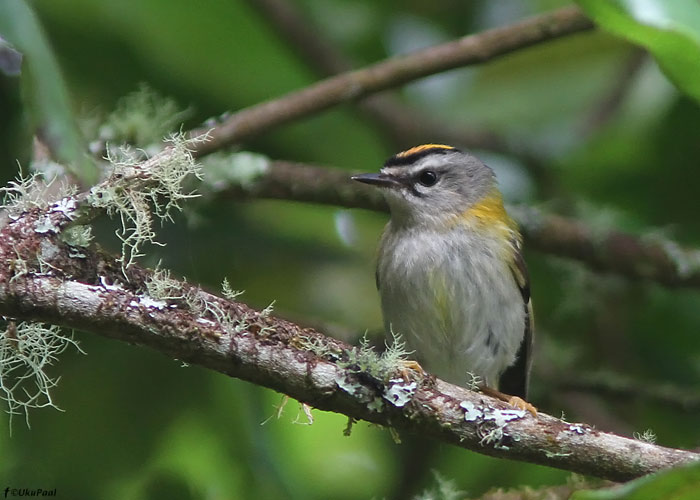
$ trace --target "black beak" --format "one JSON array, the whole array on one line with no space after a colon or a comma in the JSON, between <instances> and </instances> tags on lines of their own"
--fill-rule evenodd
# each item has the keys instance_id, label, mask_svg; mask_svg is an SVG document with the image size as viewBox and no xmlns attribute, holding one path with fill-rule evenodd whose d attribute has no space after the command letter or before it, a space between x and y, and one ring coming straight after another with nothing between
<instances>
[{"instance_id":1,"label":"black beak","mask_svg":"<svg viewBox=\"0 0 700 500\"><path fill-rule=\"evenodd\" d=\"M352 176L351 179L362 183L373 185L384 188L392 188L401 187L402 185L400 181L394 177L385 174L379 173L378 174L372 173L365 174L361 174Z\"/></svg>"}]
</instances>

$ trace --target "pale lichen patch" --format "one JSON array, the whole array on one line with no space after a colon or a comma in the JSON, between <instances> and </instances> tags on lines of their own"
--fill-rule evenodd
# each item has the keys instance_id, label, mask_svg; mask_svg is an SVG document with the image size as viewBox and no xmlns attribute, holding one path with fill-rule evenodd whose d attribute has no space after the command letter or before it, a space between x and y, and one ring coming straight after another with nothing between
<instances>
[{"instance_id":1,"label":"pale lichen patch","mask_svg":"<svg viewBox=\"0 0 700 500\"><path fill-rule=\"evenodd\" d=\"M586 426L582 424L570 424L567 431L581 435L583 435L587 432L591 430Z\"/></svg>"},{"instance_id":2,"label":"pale lichen patch","mask_svg":"<svg viewBox=\"0 0 700 500\"><path fill-rule=\"evenodd\" d=\"M339 388L346 392L357 399L361 402L369 403L375 398L373 391L360 382L359 380L355 375L346 373L340 373L336 376L335 381Z\"/></svg>"},{"instance_id":3,"label":"pale lichen patch","mask_svg":"<svg viewBox=\"0 0 700 500\"><path fill-rule=\"evenodd\" d=\"M35 222L34 229L36 233L43 234L50 232L55 233L59 232L59 228L52 219L50 215L46 214L39 217Z\"/></svg>"},{"instance_id":4,"label":"pale lichen patch","mask_svg":"<svg viewBox=\"0 0 700 500\"><path fill-rule=\"evenodd\" d=\"M504 439L509 438L514 441L518 441L518 437L510 434L507 430L507 426L509 422L526 417L527 411L515 409L500 409L485 405L477 405L470 401L462 401L459 406L465 411L464 420L470 422L475 422L477 426L477 431L481 439L481 445L491 445L495 448L502 449L508 449L508 446L504 444Z\"/></svg>"},{"instance_id":5,"label":"pale lichen patch","mask_svg":"<svg viewBox=\"0 0 700 500\"><path fill-rule=\"evenodd\" d=\"M483 418L484 415L482 410L480 409L473 403L469 401L462 401L459 406L465 410L465 421L473 422L478 419Z\"/></svg>"},{"instance_id":6,"label":"pale lichen patch","mask_svg":"<svg viewBox=\"0 0 700 500\"><path fill-rule=\"evenodd\" d=\"M73 219L75 210L77 209L77 203L74 197L65 197L54 203L51 207L51 212L57 212L62 213L69 219Z\"/></svg>"},{"instance_id":7,"label":"pale lichen patch","mask_svg":"<svg viewBox=\"0 0 700 500\"><path fill-rule=\"evenodd\" d=\"M417 384L415 381L408 383L402 378L396 378L390 380L388 385L384 388L383 397L393 405L397 407L404 407L413 397L417 388Z\"/></svg>"},{"instance_id":8,"label":"pale lichen patch","mask_svg":"<svg viewBox=\"0 0 700 500\"><path fill-rule=\"evenodd\" d=\"M148 308L152 308L162 310L167 308L167 303L163 301L151 298L147 295L143 295L138 297L140 305Z\"/></svg>"},{"instance_id":9,"label":"pale lichen patch","mask_svg":"<svg viewBox=\"0 0 700 500\"><path fill-rule=\"evenodd\" d=\"M99 279L100 283L104 289L108 290L109 291L126 291L118 282L114 284L110 284L105 276L100 276Z\"/></svg>"},{"instance_id":10,"label":"pale lichen patch","mask_svg":"<svg viewBox=\"0 0 700 500\"><path fill-rule=\"evenodd\" d=\"M66 228L62 230L59 236L60 240L73 247L80 247L85 248L89 246L92 240L92 228L88 225L74 225Z\"/></svg>"}]
</instances>

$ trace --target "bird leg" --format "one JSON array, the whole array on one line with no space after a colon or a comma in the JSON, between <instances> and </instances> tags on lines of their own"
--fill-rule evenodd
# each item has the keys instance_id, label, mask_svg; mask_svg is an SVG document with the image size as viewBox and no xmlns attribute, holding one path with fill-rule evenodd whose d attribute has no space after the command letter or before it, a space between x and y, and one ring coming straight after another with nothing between
<instances>
[{"instance_id":1,"label":"bird leg","mask_svg":"<svg viewBox=\"0 0 700 500\"><path fill-rule=\"evenodd\" d=\"M532 404L517 396L514 396L503 393L484 384L480 384L479 387L480 391L485 394L505 402L510 405L521 410L528 411L532 416L537 417L537 408Z\"/></svg>"}]
</instances>

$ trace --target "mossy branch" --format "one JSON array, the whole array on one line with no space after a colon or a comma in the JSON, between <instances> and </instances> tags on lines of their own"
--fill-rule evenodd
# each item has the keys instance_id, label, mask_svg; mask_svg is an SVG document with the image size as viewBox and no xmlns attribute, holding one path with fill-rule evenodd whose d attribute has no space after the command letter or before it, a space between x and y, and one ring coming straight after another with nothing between
<instances>
[{"instance_id":1,"label":"mossy branch","mask_svg":"<svg viewBox=\"0 0 700 500\"><path fill-rule=\"evenodd\" d=\"M169 220L172 210L180 208L181 201L195 195L183 191L183 181L189 174L198 175L198 169L182 137L176 134L169 141L169 146L151 158L130 155L128 151L121 150L118 158L110 156L110 176L84 193L75 194L75 187L54 178L45 183L42 173L19 178L0 190L3 195L0 204L0 234L5 246L0 249L0 278L11 287L18 280L35 274L76 278L85 274L92 237L90 221L103 212L118 217L121 222L116 234L122 241L122 253L118 260L121 265L121 276L110 281L114 283L129 277L127 271L133 264L140 247L146 243L155 243L154 220ZM2 317L0 323L6 327L0 334L0 398L6 401L10 415L33 408L53 405L50 391L56 382L43 371L72 340L49 327L36 323L17 322L14 318Z\"/></svg>"},{"instance_id":2,"label":"mossy branch","mask_svg":"<svg viewBox=\"0 0 700 500\"><path fill-rule=\"evenodd\" d=\"M123 269L120 261L85 248L77 258L54 231L36 232L43 219L62 216L51 209L32 209L7 222L0 230L0 314L21 320L36 321L84 330L119 340L150 347L174 358L280 391L318 409L342 413L354 420L364 420L409 433L416 433L488 455L541 464L613 480L626 480L678 464L699 460L700 455L597 431L586 424L574 424L540 413L536 418L491 398L426 376L405 380L400 374L400 347L384 357L373 353L366 345L355 347L270 315L268 311L257 311L239 302L218 297L163 273L142 269L135 264ZM51 248L43 257L43 272L34 258L41 248ZM21 271L10 264L20 258L26 262Z\"/></svg>"}]
</instances>

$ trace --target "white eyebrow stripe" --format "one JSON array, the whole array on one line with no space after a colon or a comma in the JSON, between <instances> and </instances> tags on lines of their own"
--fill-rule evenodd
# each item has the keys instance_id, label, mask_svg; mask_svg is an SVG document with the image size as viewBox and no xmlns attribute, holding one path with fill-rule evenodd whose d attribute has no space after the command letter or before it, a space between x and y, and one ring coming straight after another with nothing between
<instances>
[{"instance_id":1,"label":"white eyebrow stripe","mask_svg":"<svg viewBox=\"0 0 700 500\"><path fill-rule=\"evenodd\" d=\"M414 164L408 165L395 166L383 167L381 170L382 173L399 177L412 177L421 172L430 166L431 160L436 158L433 156L429 156L418 159ZM433 166L437 169L440 165Z\"/></svg>"}]
</instances>

